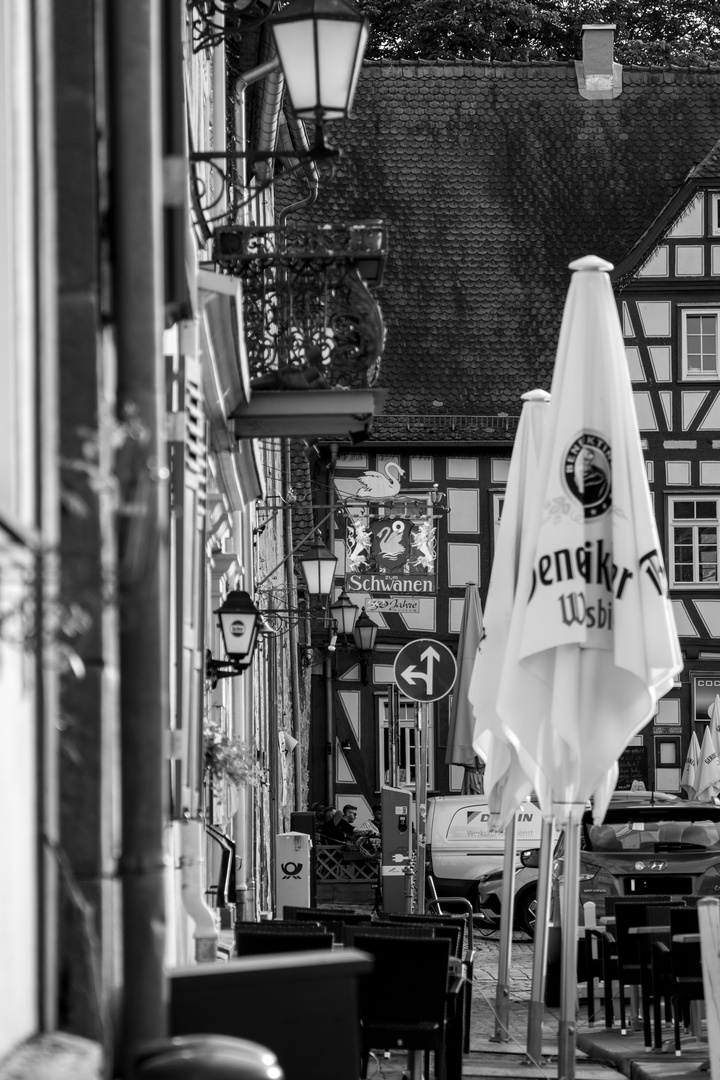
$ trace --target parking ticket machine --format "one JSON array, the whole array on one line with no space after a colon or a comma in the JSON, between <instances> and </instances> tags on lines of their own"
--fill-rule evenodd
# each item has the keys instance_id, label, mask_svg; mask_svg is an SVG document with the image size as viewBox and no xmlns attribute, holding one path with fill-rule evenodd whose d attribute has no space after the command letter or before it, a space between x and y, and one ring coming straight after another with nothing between
<instances>
[{"instance_id":1,"label":"parking ticket machine","mask_svg":"<svg viewBox=\"0 0 720 1080\"><path fill-rule=\"evenodd\" d=\"M411 870L413 849L413 801L411 792L401 788L384 787L381 791L382 817L382 862L381 869L382 891L382 908L384 913L408 913L410 909L407 902L411 883L406 880Z\"/></svg>"}]
</instances>

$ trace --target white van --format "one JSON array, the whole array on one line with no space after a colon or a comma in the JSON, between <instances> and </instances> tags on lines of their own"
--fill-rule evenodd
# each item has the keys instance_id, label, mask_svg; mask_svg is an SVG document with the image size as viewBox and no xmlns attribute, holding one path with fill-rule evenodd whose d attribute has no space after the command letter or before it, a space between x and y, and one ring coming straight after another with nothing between
<instances>
[{"instance_id":1,"label":"white van","mask_svg":"<svg viewBox=\"0 0 720 1080\"><path fill-rule=\"evenodd\" d=\"M438 896L462 896L471 901L476 910L480 911L478 900L478 879L491 872L502 870L504 861L504 830L490 830L487 796L481 795L437 796L428 800L427 833L427 866ZM516 871L522 867L517 852L540 847L542 816L539 806L527 800L517 811ZM524 906L530 907L535 900L534 886L527 898L527 905L517 904L515 914L516 920L522 924Z\"/></svg>"}]
</instances>

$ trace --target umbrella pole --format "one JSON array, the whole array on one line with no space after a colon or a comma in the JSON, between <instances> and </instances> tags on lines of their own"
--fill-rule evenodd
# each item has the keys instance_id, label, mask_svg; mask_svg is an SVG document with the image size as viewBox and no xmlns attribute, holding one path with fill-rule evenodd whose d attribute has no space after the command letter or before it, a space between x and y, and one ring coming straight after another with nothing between
<instances>
[{"instance_id":1,"label":"umbrella pole","mask_svg":"<svg viewBox=\"0 0 720 1080\"><path fill-rule=\"evenodd\" d=\"M515 856L517 825L517 814L513 813L511 820L506 827L503 870L503 882L501 898L501 920L495 1016L495 1033L492 1041L509 1041L509 1010L510 1002L509 973L511 954L512 931L514 918L514 894Z\"/></svg>"},{"instance_id":2,"label":"umbrella pole","mask_svg":"<svg viewBox=\"0 0 720 1080\"><path fill-rule=\"evenodd\" d=\"M548 937L547 931L549 922L551 893L550 887L552 863L553 820L543 819L540 844L540 852L537 887L537 902L530 1002L529 1006L526 1050L529 1061L538 1066L542 1064L542 1024L544 1012L545 978L547 963Z\"/></svg>"},{"instance_id":3,"label":"umbrella pole","mask_svg":"<svg viewBox=\"0 0 720 1080\"><path fill-rule=\"evenodd\" d=\"M584 804L571 804L565 828L564 885L562 912L561 985L561 1007L558 1037L558 1080L575 1080L576 1019L577 997L577 944L580 836L580 823Z\"/></svg>"}]
</instances>

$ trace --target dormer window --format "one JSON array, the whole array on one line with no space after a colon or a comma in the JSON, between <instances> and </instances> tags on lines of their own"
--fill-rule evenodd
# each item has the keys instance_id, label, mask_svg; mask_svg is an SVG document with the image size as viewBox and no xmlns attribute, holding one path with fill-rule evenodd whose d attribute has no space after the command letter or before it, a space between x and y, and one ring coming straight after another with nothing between
<instances>
[{"instance_id":1,"label":"dormer window","mask_svg":"<svg viewBox=\"0 0 720 1080\"><path fill-rule=\"evenodd\" d=\"M719 371L718 358L718 322L720 311L713 309L697 309L682 311L682 357L683 367L682 378L690 380L717 380Z\"/></svg>"}]
</instances>

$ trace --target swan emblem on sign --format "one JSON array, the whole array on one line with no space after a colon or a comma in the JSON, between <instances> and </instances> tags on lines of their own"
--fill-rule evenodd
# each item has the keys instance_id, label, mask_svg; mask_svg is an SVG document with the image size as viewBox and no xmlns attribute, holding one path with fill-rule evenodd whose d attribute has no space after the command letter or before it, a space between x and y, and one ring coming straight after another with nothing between
<instances>
[{"instance_id":1,"label":"swan emblem on sign","mask_svg":"<svg viewBox=\"0 0 720 1080\"><path fill-rule=\"evenodd\" d=\"M390 562L396 561L407 555L405 540L406 527L404 521L398 520L389 525L385 526L378 531L378 541L379 551L386 560Z\"/></svg>"},{"instance_id":2,"label":"swan emblem on sign","mask_svg":"<svg viewBox=\"0 0 720 1080\"><path fill-rule=\"evenodd\" d=\"M355 497L369 499L377 499L390 498L396 495L400 489L400 476L405 476L405 471L395 462L391 461L385 464L383 472L375 471L369 471L362 474L359 478L359 486ZM393 476L390 470L394 471L397 475Z\"/></svg>"}]
</instances>

